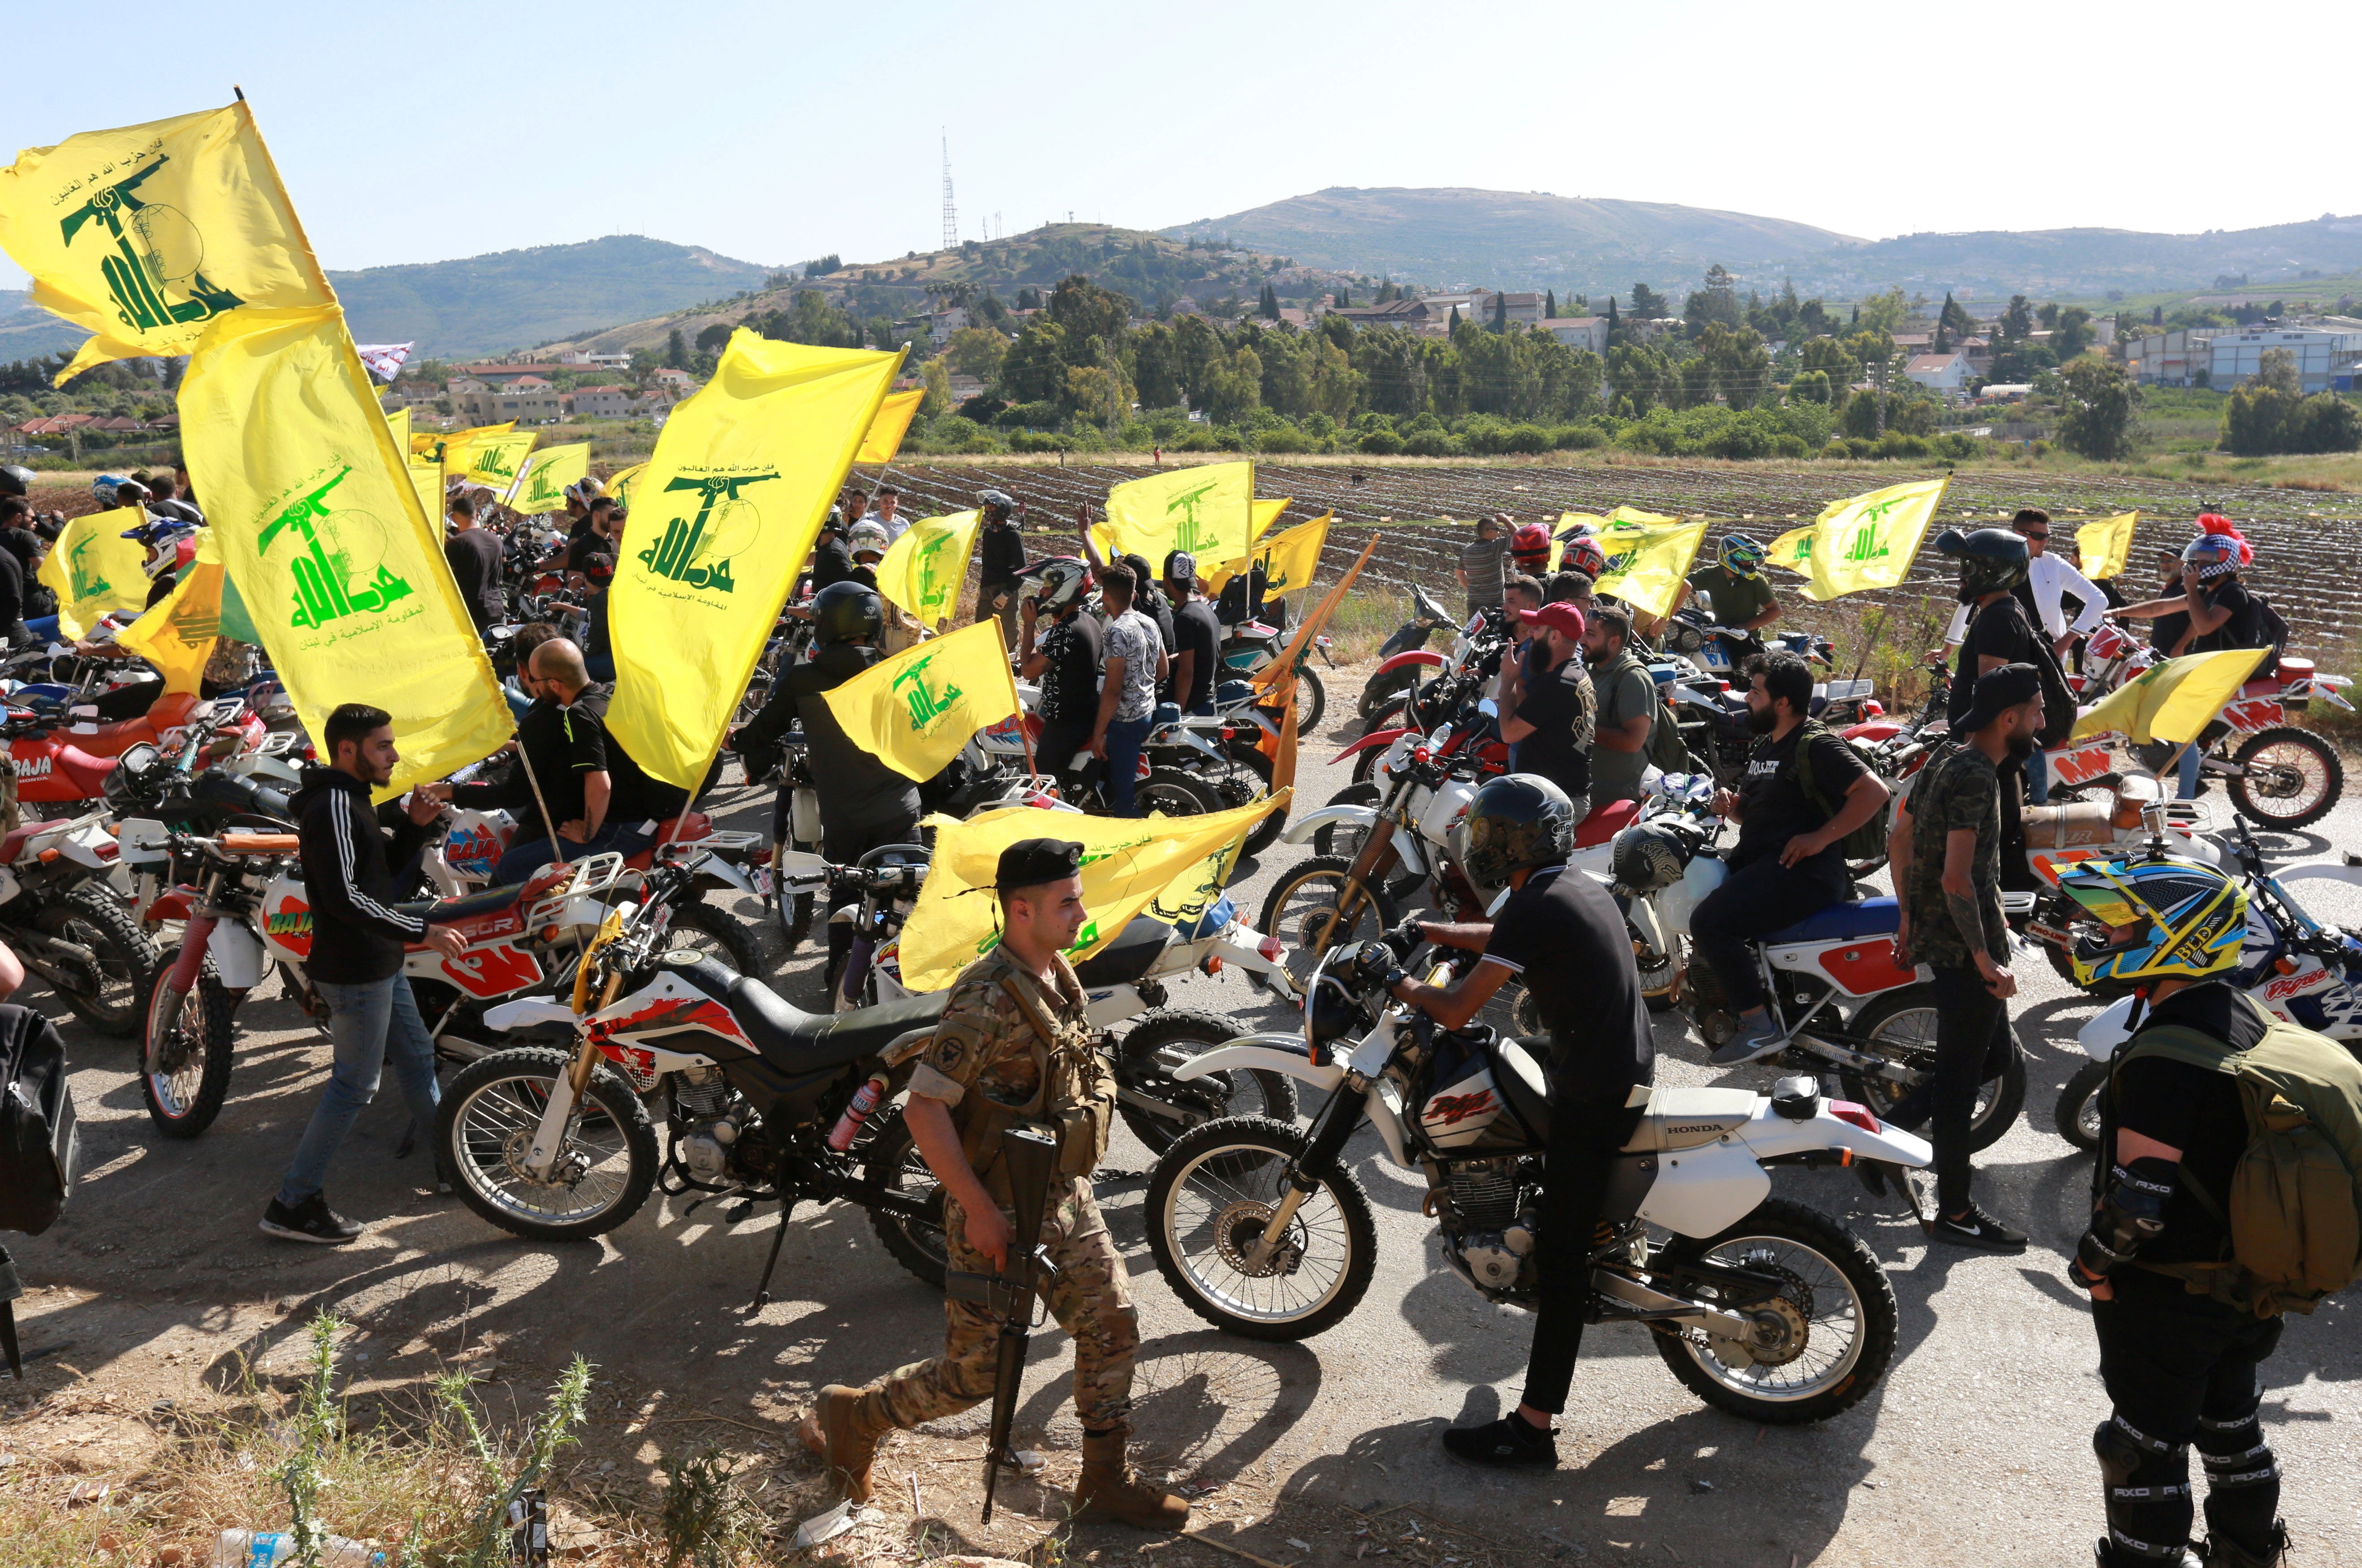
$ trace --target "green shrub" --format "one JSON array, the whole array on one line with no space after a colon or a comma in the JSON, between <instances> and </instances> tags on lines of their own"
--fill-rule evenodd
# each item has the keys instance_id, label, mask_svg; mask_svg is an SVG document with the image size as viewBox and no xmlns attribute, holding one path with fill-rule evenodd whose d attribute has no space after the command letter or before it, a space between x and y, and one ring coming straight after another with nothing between
<instances>
[{"instance_id":1,"label":"green shrub","mask_svg":"<svg viewBox=\"0 0 2362 1568\"><path fill-rule=\"evenodd\" d=\"M1422 457L1446 457L1458 455L1462 449L1459 443L1448 435L1436 431L1418 431L1404 442L1404 451L1409 455Z\"/></svg>"},{"instance_id":2,"label":"green shrub","mask_svg":"<svg viewBox=\"0 0 2362 1568\"><path fill-rule=\"evenodd\" d=\"M1588 450L1606 445L1608 436L1595 425L1581 424L1562 426L1551 433L1551 447L1560 450Z\"/></svg>"},{"instance_id":3,"label":"green shrub","mask_svg":"<svg viewBox=\"0 0 2362 1568\"><path fill-rule=\"evenodd\" d=\"M1175 444L1175 450L1189 452L1206 452L1217 449L1216 438L1213 431L1203 426L1193 428Z\"/></svg>"},{"instance_id":4,"label":"green shrub","mask_svg":"<svg viewBox=\"0 0 2362 1568\"><path fill-rule=\"evenodd\" d=\"M1403 439L1389 427L1380 425L1366 430L1360 436L1356 448L1363 453L1378 456L1389 456L1400 453L1404 446Z\"/></svg>"},{"instance_id":5,"label":"green shrub","mask_svg":"<svg viewBox=\"0 0 2362 1568\"><path fill-rule=\"evenodd\" d=\"M1840 459L1851 456L1849 443L1843 437L1832 437L1822 447L1819 456L1825 459Z\"/></svg>"},{"instance_id":6,"label":"green shrub","mask_svg":"<svg viewBox=\"0 0 2362 1568\"><path fill-rule=\"evenodd\" d=\"M1317 444L1306 432L1285 424L1258 430L1254 436L1254 447L1258 452L1284 454L1307 452L1313 449Z\"/></svg>"}]
</instances>

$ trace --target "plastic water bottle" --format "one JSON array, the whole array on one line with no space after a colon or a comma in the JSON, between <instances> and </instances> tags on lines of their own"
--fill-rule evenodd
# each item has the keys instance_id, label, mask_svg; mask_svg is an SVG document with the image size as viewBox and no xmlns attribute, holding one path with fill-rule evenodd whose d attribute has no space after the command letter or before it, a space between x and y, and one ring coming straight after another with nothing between
<instances>
[{"instance_id":1,"label":"plastic water bottle","mask_svg":"<svg viewBox=\"0 0 2362 1568\"><path fill-rule=\"evenodd\" d=\"M272 1568L294 1562L298 1555L295 1535L291 1531L266 1531L224 1530L218 1539L213 1559L214 1568ZM320 1560L325 1568L382 1568L388 1560L382 1551L373 1551L359 1542L333 1535L324 1538Z\"/></svg>"},{"instance_id":2,"label":"plastic water bottle","mask_svg":"<svg viewBox=\"0 0 2362 1568\"><path fill-rule=\"evenodd\" d=\"M844 1153L851 1147L862 1124L883 1099L887 1081L882 1075L873 1075L859 1088L828 1137L827 1144L833 1152Z\"/></svg>"}]
</instances>

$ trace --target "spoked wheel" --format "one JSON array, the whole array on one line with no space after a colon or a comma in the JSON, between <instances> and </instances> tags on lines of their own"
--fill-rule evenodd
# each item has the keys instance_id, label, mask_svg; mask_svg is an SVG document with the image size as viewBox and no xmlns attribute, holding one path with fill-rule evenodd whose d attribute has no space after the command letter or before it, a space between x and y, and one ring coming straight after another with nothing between
<instances>
[{"instance_id":1,"label":"spoked wheel","mask_svg":"<svg viewBox=\"0 0 2362 1568\"><path fill-rule=\"evenodd\" d=\"M1358 712L1366 721L1390 700L1404 695L1417 683L1422 666L1412 664L1378 676L1374 674L1364 685L1358 702Z\"/></svg>"},{"instance_id":2,"label":"spoked wheel","mask_svg":"<svg viewBox=\"0 0 2362 1568\"><path fill-rule=\"evenodd\" d=\"M2243 773L2228 780L2228 790L2237 811L2260 826L2288 830L2306 827L2326 816L2343 794L2343 764L2334 747L2322 737L2305 730L2277 725L2259 732L2241 745L2234 757Z\"/></svg>"},{"instance_id":3,"label":"spoked wheel","mask_svg":"<svg viewBox=\"0 0 2362 1568\"><path fill-rule=\"evenodd\" d=\"M1411 722L1408 716L1413 692L1407 690L1382 701L1369 710L1361 733L1365 736L1385 730L1399 728ZM1357 757L1356 778L1366 777L1374 763L1374 754L1363 754L1371 760L1365 762Z\"/></svg>"},{"instance_id":4,"label":"spoked wheel","mask_svg":"<svg viewBox=\"0 0 2362 1568\"><path fill-rule=\"evenodd\" d=\"M2101 1097L2108 1077L2110 1062L2092 1061L2078 1069L2061 1091L2055 1111L2055 1125L2061 1137L2079 1149L2089 1153L2099 1148L2103 1134Z\"/></svg>"},{"instance_id":5,"label":"spoked wheel","mask_svg":"<svg viewBox=\"0 0 2362 1568\"><path fill-rule=\"evenodd\" d=\"M1311 840L1315 854L1320 856L1339 858L1350 863L1358 854L1369 830L1348 823L1330 823L1316 830ZM1383 801L1383 788L1374 779L1352 784L1330 798L1329 806L1358 805L1374 808Z\"/></svg>"},{"instance_id":6,"label":"spoked wheel","mask_svg":"<svg viewBox=\"0 0 2362 1568\"><path fill-rule=\"evenodd\" d=\"M138 1034L158 975L159 955L156 944L112 894L85 887L38 910L30 922L41 934L67 946L72 951L52 950L44 955L61 997L81 1020L99 1033L125 1039Z\"/></svg>"},{"instance_id":7,"label":"spoked wheel","mask_svg":"<svg viewBox=\"0 0 2362 1568\"><path fill-rule=\"evenodd\" d=\"M1225 791L1224 809L1254 802L1269 794L1275 763L1242 735L1227 744L1225 748L1236 769L1231 776L1231 789ZM1253 858L1278 840L1286 830L1290 812L1285 808L1266 814L1249 833L1241 849L1241 858ZM1231 800L1232 793L1243 793L1243 799ZM1222 789L1218 781L1213 787Z\"/></svg>"},{"instance_id":8,"label":"spoked wheel","mask_svg":"<svg viewBox=\"0 0 2362 1568\"><path fill-rule=\"evenodd\" d=\"M169 1021L159 1015L167 1003L169 970L160 972L149 996L147 1038L163 1035L154 1068L142 1073L143 1098L151 1121L160 1134L168 1138L191 1139L202 1134L216 1117L225 1099L232 1065L234 999L221 984L211 958L206 958L195 986L182 998Z\"/></svg>"},{"instance_id":9,"label":"spoked wheel","mask_svg":"<svg viewBox=\"0 0 2362 1568\"><path fill-rule=\"evenodd\" d=\"M945 1285L949 1265L944 1233L944 1191L919 1153L899 1110L873 1136L864 1165L864 1180L876 1187L918 1200L925 1205L926 1218L911 1219L873 1209L867 1212L870 1227L890 1255L920 1280L939 1290Z\"/></svg>"},{"instance_id":10,"label":"spoked wheel","mask_svg":"<svg viewBox=\"0 0 2362 1568\"><path fill-rule=\"evenodd\" d=\"M1636 934L1632 940L1644 1002L1650 1012L1669 1011L1675 1004L1678 983L1683 969L1684 939L1677 934L1669 937L1670 951L1658 952Z\"/></svg>"},{"instance_id":11,"label":"spoked wheel","mask_svg":"<svg viewBox=\"0 0 2362 1568\"><path fill-rule=\"evenodd\" d=\"M812 892L790 892L775 883L773 897L774 911L786 944L787 955L791 957L810 933L818 895ZM817 853L821 847L818 844L795 841L787 847L805 854Z\"/></svg>"},{"instance_id":12,"label":"spoked wheel","mask_svg":"<svg viewBox=\"0 0 2362 1568\"><path fill-rule=\"evenodd\" d=\"M1847 1068L1840 1077L1847 1093L1884 1119L1935 1067L1938 1013L1932 986L1915 984L1874 998L1856 1018L1851 1032L1857 1040L1905 1070L1906 1080ZM2008 1035L2006 1058L1996 1074L1981 1082L1971 1115L1971 1150L1981 1150L2002 1138L2023 1108L2025 1092L2025 1060L2012 1027Z\"/></svg>"},{"instance_id":13,"label":"spoked wheel","mask_svg":"<svg viewBox=\"0 0 2362 1568\"><path fill-rule=\"evenodd\" d=\"M1300 1110L1295 1081L1270 1070L1231 1070L1184 1082L1171 1078L1172 1070L1237 1036L1237 1025L1218 1015L1184 1010L1163 1010L1147 1014L1130 1029L1119 1045L1119 1081L1124 1088L1170 1105L1183 1114L1169 1117L1121 1099L1118 1108L1127 1127L1153 1154L1162 1154L1188 1127L1218 1118L1258 1117L1293 1127Z\"/></svg>"},{"instance_id":14,"label":"spoked wheel","mask_svg":"<svg viewBox=\"0 0 2362 1568\"><path fill-rule=\"evenodd\" d=\"M1730 1309L1749 1325L1745 1340L1717 1338L1705 1328L1685 1325L1657 1328L1656 1346L1675 1377L1710 1406L1768 1425L1824 1420L1860 1400L1885 1373L1894 1348L1898 1318L1895 1298L1876 1258L1860 1240L1834 1220L1803 1205L1772 1198L1717 1236L1703 1240L1677 1236L1657 1254L1668 1264L1704 1263L1770 1275L1781 1282L1772 1297Z\"/></svg>"},{"instance_id":15,"label":"spoked wheel","mask_svg":"<svg viewBox=\"0 0 2362 1568\"><path fill-rule=\"evenodd\" d=\"M1334 949L1377 937L1398 918L1395 904L1382 888L1365 884L1351 898L1349 907L1341 907L1352 863L1334 857L1314 857L1293 867L1277 880L1264 908L1259 928L1287 944L1289 970L1300 981L1308 979L1321 955Z\"/></svg>"},{"instance_id":16,"label":"spoked wheel","mask_svg":"<svg viewBox=\"0 0 2362 1568\"><path fill-rule=\"evenodd\" d=\"M1325 715L1326 699L1325 682L1317 671L1308 664L1297 668L1295 696L1299 735L1308 737L1319 734Z\"/></svg>"},{"instance_id":17,"label":"spoked wheel","mask_svg":"<svg viewBox=\"0 0 2362 1568\"><path fill-rule=\"evenodd\" d=\"M1221 803L1210 787L1175 768L1156 768L1134 786L1135 808L1144 815L1153 811L1175 817L1208 814L1221 809Z\"/></svg>"},{"instance_id":18,"label":"spoked wheel","mask_svg":"<svg viewBox=\"0 0 2362 1568\"><path fill-rule=\"evenodd\" d=\"M1308 1142L1297 1129L1256 1117L1210 1121L1184 1132L1160 1158L1152 1175L1145 1205L1151 1250L1164 1278L1190 1310L1224 1331L1256 1340L1292 1341L1319 1333L1349 1315L1369 1286L1376 1259L1376 1231L1369 1199L1353 1174L1341 1165L1323 1177L1289 1219L1274 1248L1257 1258L1264 1233L1292 1189L1289 1173Z\"/></svg>"},{"instance_id":19,"label":"spoked wheel","mask_svg":"<svg viewBox=\"0 0 2362 1568\"><path fill-rule=\"evenodd\" d=\"M759 935L734 914L705 901L673 905L667 927L667 937L672 947L692 949L719 962L737 975L759 977L764 973Z\"/></svg>"},{"instance_id":20,"label":"spoked wheel","mask_svg":"<svg viewBox=\"0 0 2362 1568\"><path fill-rule=\"evenodd\" d=\"M439 1161L455 1176L458 1191L469 1207L494 1225L534 1242L579 1240L602 1234L627 1221L644 1204L657 1175L657 1140L645 1106L620 1077L603 1064L595 1068L587 1091L569 1117L556 1160L546 1174L528 1169L528 1154L554 1088L571 1066L571 1050L526 1046L496 1052L462 1068L445 1088L435 1129Z\"/></svg>"}]
</instances>

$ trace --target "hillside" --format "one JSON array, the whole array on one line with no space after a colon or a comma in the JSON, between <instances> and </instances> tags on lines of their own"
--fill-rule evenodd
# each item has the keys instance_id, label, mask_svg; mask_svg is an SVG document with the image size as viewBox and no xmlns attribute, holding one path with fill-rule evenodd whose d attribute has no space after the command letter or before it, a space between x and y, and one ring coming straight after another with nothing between
<instances>
[{"instance_id":1,"label":"hillside","mask_svg":"<svg viewBox=\"0 0 2362 1568\"><path fill-rule=\"evenodd\" d=\"M1796 282L1844 294L1899 282L1931 295L1948 290L1987 298L2019 292L2034 296L2138 294L2183 290L2219 291L2217 279L2246 277L2249 290L2351 272L2362 267L2362 215L2324 215L2313 220L2247 229L2180 235L2099 228L1915 234L1794 261Z\"/></svg>"},{"instance_id":2,"label":"hillside","mask_svg":"<svg viewBox=\"0 0 2362 1568\"><path fill-rule=\"evenodd\" d=\"M1860 242L1830 231L1783 220L1670 204L1463 189L1332 188L1222 217L1203 219L1162 231L1171 237L1222 238L1254 249L1288 254L1310 265L1345 268L1429 283L1547 286L1568 290L1624 290L1638 277L1661 287L1683 284L1714 260L1737 267L1772 258L1827 252Z\"/></svg>"},{"instance_id":3,"label":"hillside","mask_svg":"<svg viewBox=\"0 0 2362 1568\"><path fill-rule=\"evenodd\" d=\"M0 364L77 348L88 334L31 304L28 291L0 290Z\"/></svg>"}]
</instances>

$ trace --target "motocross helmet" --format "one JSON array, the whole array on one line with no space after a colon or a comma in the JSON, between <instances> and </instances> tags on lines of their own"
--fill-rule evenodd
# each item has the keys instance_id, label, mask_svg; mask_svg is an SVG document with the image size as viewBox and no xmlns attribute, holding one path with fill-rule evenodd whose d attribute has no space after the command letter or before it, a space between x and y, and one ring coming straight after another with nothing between
<instances>
[{"instance_id":1,"label":"motocross helmet","mask_svg":"<svg viewBox=\"0 0 2362 1568\"><path fill-rule=\"evenodd\" d=\"M94 498L102 509L111 508L120 504L116 499L118 487L130 482L126 475L106 473L96 476L92 482L91 489Z\"/></svg>"},{"instance_id":2,"label":"motocross helmet","mask_svg":"<svg viewBox=\"0 0 2362 1568\"><path fill-rule=\"evenodd\" d=\"M2235 539L2225 535L2208 533L2192 539L2181 551L2180 558L2186 571L2194 571L2197 580L2204 582L2238 570L2242 564L2240 543Z\"/></svg>"},{"instance_id":3,"label":"motocross helmet","mask_svg":"<svg viewBox=\"0 0 2362 1568\"><path fill-rule=\"evenodd\" d=\"M2246 925L2247 896L2238 881L2210 865L2154 855L2129 861L2087 861L2061 873L2058 884L2089 919L2108 929L2102 935L2079 937L2072 951L2076 984L2086 988L2103 981L2149 983L2167 978L2196 979L2234 970L2239 966Z\"/></svg>"},{"instance_id":4,"label":"motocross helmet","mask_svg":"<svg viewBox=\"0 0 2362 1568\"><path fill-rule=\"evenodd\" d=\"M1597 537L1588 534L1579 534L1567 539L1561 556L1560 571L1579 572L1596 580L1606 573L1608 567L1607 558Z\"/></svg>"},{"instance_id":5,"label":"motocross helmet","mask_svg":"<svg viewBox=\"0 0 2362 1568\"><path fill-rule=\"evenodd\" d=\"M1678 833L1665 822L1638 823L1618 833L1611 845L1611 870L1617 885L1637 894L1651 893L1671 886L1683 878L1690 856Z\"/></svg>"},{"instance_id":6,"label":"motocross helmet","mask_svg":"<svg viewBox=\"0 0 2362 1568\"><path fill-rule=\"evenodd\" d=\"M1524 525L1517 529L1512 537L1510 553L1518 570L1532 575L1539 575L1546 571L1552 540L1548 527L1537 523Z\"/></svg>"},{"instance_id":7,"label":"motocross helmet","mask_svg":"<svg viewBox=\"0 0 2362 1568\"><path fill-rule=\"evenodd\" d=\"M890 540L885 526L875 522L864 521L851 527L847 536L847 550L856 559L865 555L881 558L889 547Z\"/></svg>"},{"instance_id":8,"label":"motocross helmet","mask_svg":"<svg viewBox=\"0 0 2362 1568\"><path fill-rule=\"evenodd\" d=\"M977 508L985 524L996 524L1021 513L1022 506L1006 492L996 488L981 491L977 497Z\"/></svg>"},{"instance_id":9,"label":"motocross helmet","mask_svg":"<svg viewBox=\"0 0 2362 1568\"><path fill-rule=\"evenodd\" d=\"M1077 558L1062 556L1041 561L1031 568L1021 581L1021 596L1034 600L1040 611L1059 612L1081 601L1089 591L1092 578L1086 563Z\"/></svg>"},{"instance_id":10,"label":"motocross helmet","mask_svg":"<svg viewBox=\"0 0 2362 1568\"><path fill-rule=\"evenodd\" d=\"M142 567L150 580L175 571L195 558L194 526L176 518L157 518L123 532L120 536L141 544L147 552Z\"/></svg>"},{"instance_id":11,"label":"motocross helmet","mask_svg":"<svg viewBox=\"0 0 2362 1568\"><path fill-rule=\"evenodd\" d=\"M565 498L578 502L586 508L603 494L603 484L598 478L588 476L566 487L562 492Z\"/></svg>"},{"instance_id":12,"label":"motocross helmet","mask_svg":"<svg viewBox=\"0 0 2362 1568\"><path fill-rule=\"evenodd\" d=\"M1991 593L2011 590L2028 576L2030 553L2026 541L2015 533L2001 528L1981 528L1964 534L1959 529L1946 529L1937 539L1938 553L1959 562L1959 600L1968 604Z\"/></svg>"},{"instance_id":13,"label":"motocross helmet","mask_svg":"<svg viewBox=\"0 0 2362 1568\"><path fill-rule=\"evenodd\" d=\"M1724 535L1719 545L1719 564L1732 575L1744 579L1751 579L1759 576L1767 558L1766 547L1750 536L1740 534Z\"/></svg>"},{"instance_id":14,"label":"motocross helmet","mask_svg":"<svg viewBox=\"0 0 2362 1568\"><path fill-rule=\"evenodd\" d=\"M28 497L34 476L31 470L21 466L6 465L0 467L0 497Z\"/></svg>"},{"instance_id":15,"label":"motocross helmet","mask_svg":"<svg viewBox=\"0 0 2362 1568\"><path fill-rule=\"evenodd\" d=\"M883 603L877 591L856 581L846 580L830 584L815 596L812 605L816 635L821 645L874 643L882 633L884 622Z\"/></svg>"},{"instance_id":16,"label":"motocross helmet","mask_svg":"<svg viewBox=\"0 0 2362 1568\"><path fill-rule=\"evenodd\" d=\"M1534 774L1511 774L1487 782L1473 796L1464 821L1462 866L1469 877L1483 887L1504 888L1518 870L1563 863L1572 852L1576 822L1571 800L1557 784Z\"/></svg>"}]
</instances>

